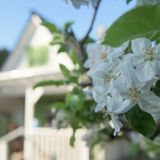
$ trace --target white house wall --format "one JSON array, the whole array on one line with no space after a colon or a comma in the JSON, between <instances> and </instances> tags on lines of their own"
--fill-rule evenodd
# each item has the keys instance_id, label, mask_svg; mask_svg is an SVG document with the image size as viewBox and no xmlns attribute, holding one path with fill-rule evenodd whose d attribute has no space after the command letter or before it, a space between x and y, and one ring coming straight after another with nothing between
<instances>
[{"instance_id":1,"label":"white house wall","mask_svg":"<svg viewBox=\"0 0 160 160\"><path fill-rule=\"evenodd\" d=\"M33 47L48 46L48 62L47 64L42 66L37 66L33 68L42 68L40 67L47 68L52 68L52 71L53 69L55 73L60 72L59 64L63 64L66 65L71 71L74 68L72 63L68 55L65 53L58 54L59 45L55 45L53 46L49 45L52 39L52 35L51 34L45 27L41 26L39 26L33 36L32 39L29 44L28 47ZM25 53L24 53L20 63L18 67L17 65L17 69L22 69L29 68L27 60L27 48Z\"/></svg>"},{"instance_id":2,"label":"white house wall","mask_svg":"<svg viewBox=\"0 0 160 160\"><path fill-rule=\"evenodd\" d=\"M18 66L17 65L17 69L21 69L29 67L28 65L27 58L27 49L31 47L32 48L42 46L49 46L49 42L50 42L52 38L51 34L46 28L41 25L41 21L38 23L40 23L35 32L32 36L32 38L25 49L24 53L22 53L23 55L21 60Z\"/></svg>"}]
</instances>

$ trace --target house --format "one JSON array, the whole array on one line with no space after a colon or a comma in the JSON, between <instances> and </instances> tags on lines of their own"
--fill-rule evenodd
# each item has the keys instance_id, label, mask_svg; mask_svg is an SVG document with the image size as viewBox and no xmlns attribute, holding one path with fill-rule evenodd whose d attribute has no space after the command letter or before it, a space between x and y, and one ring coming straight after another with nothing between
<instances>
[{"instance_id":1,"label":"house","mask_svg":"<svg viewBox=\"0 0 160 160\"><path fill-rule=\"evenodd\" d=\"M82 135L85 131L82 130L77 133L77 141L74 149L69 146L69 138L71 134L71 129L64 129L58 130L44 126L47 122L47 104L61 98L63 101L63 96L68 91L68 86L56 87L49 87L33 89L33 85L42 80L57 79L63 78L60 72L59 65L60 63L66 65L70 70L75 68L66 53L57 54L58 45L52 46L49 45L53 35L43 26L41 24L44 19L36 13L32 13L29 19L25 29L20 38L16 47L9 56L2 68L0 75L0 145L0 160L8 160L11 156L12 152L11 147L13 141L20 137L23 138L15 145L22 149L21 152L23 159L28 160L73 160L88 160L89 156L89 150L81 139ZM25 144L20 144L21 140ZM14 158L16 160L20 160L20 158ZM39 105L36 105L38 101Z\"/></svg>"}]
</instances>

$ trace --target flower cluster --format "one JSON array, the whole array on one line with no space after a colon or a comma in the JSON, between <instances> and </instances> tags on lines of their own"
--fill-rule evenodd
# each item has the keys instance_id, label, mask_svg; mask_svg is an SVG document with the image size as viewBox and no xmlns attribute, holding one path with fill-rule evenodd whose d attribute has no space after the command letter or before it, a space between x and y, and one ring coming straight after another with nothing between
<instances>
[{"instance_id":1,"label":"flower cluster","mask_svg":"<svg viewBox=\"0 0 160 160\"><path fill-rule=\"evenodd\" d=\"M98 0L71 0L72 3L75 8L79 9L81 7L79 6L86 5L88 6L89 4L92 4L93 8L94 7L97 5ZM67 4L69 0L65 0L65 1Z\"/></svg>"},{"instance_id":2,"label":"flower cluster","mask_svg":"<svg viewBox=\"0 0 160 160\"><path fill-rule=\"evenodd\" d=\"M88 59L85 63L85 67L89 68L88 75L92 78L93 84L93 92L92 90L93 97L97 104L96 109L95 107L96 112L102 111L106 108L111 117L115 129L114 136L121 130L122 125L119 119L119 116L125 113L137 104L142 110L151 114L155 114L160 113L160 98L153 93L150 89L154 86L160 75L160 45L156 45L148 39L144 38L137 38L139 39L132 40L130 46L128 41L117 48L113 48L109 46L98 44L89 44L87 47Z\"/></svg>"}]
</instances>

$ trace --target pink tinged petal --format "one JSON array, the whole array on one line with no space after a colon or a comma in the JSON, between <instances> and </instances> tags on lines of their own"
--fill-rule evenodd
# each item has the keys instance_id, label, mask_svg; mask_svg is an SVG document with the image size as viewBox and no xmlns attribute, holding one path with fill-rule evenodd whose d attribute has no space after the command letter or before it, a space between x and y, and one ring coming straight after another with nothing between
<instances>
[{"instance_id":1,"label":"pink tinged petal","mask_svg":"<svg viewBox=\"0 0 160 160\"><path fill-rule=\"evenodd\" d=\"M140 108L146 112L150 113L151 114L160 113L160 97L156 96L153 92L148 92L142 95L141 96L139 100L139 104Z\"/></svg>"},{"instance_id":2,"label":"pink tinged petal","mask_svg":"<svg viewBox=\"0 0 160 160\"><path fill-rule=\"evenodd\" d=\"M146 51L148 48L149 47L153 46L152 45L150 40L145 38L138 38L134 40L132 40L131 44L132 42L132 47L131 45L132 50L134 53L135 54L140 55L144 55Z\"/></svg>"}]
</instances>

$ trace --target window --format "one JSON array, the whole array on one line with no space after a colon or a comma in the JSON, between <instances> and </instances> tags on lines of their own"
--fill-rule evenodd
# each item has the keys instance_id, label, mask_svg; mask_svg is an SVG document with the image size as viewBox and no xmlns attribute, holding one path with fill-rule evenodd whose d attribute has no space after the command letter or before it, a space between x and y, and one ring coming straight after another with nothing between
<instances>
[{"instance_id":1,"label":"window","mask_svg":"<svg viewBox=\"0 0 160 160\"><path fill-rule=\"evenodd\" d=\"M46 65L48 62L48 54L49 50L47 46L42 46L38 47L35 47L29 48L27 54L28 52L28 65L32 67L33 66L39 66Z\"/></svg>"}]
</instances>

